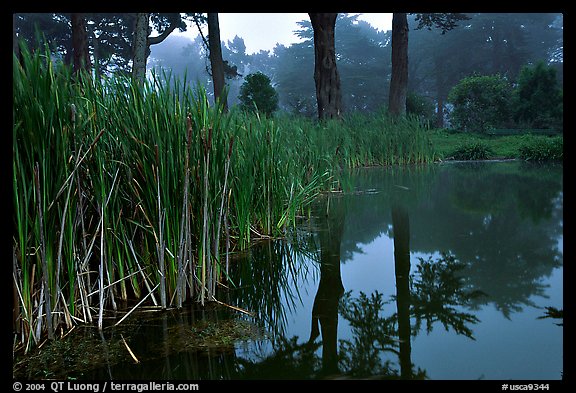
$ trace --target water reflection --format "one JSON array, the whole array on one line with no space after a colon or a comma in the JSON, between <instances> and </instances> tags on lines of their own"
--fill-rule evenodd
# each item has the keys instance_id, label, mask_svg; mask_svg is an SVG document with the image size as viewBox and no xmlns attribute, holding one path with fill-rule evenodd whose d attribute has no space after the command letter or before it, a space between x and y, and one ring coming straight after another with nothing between
<instances>
[{"instance_id":1,"label":"water reflection","mask_svg":"<svg viewBox=\"0 0 576 393\"><path fill-rule=\"evenodd\" d=\"M320 244L320 278L316 295L313 302L311 331L309 340L309 344L315 341L321 330L322 342L322 362L321 375L326 375L338 373L337 335L338 327L338 307L340 299L344 292L341 275L340 264L340 249L346 212L343 206L344 202L341 197L329 198L322 198L315 208L318 217L325 213L325 229L319 231L318 235Z\"/></svg>"},{"instance_id":2,"label":"water reflection","mask_svg":"<svg viewBox=\"0 0 576 393\"><path fill-rule=\"evenodd\" d=\"M319 230L317 238L320 250L319 279L312 314L311 340L318 338L318 321L321 329L321 358L314 358L309 351L305 357L296 335L288 339L292 346L282 346L282 353L292 350L299 353L298 360L308 359L306 370L299 378L332 377L426 378L428 372L412 362L412 338L423 332L430 334L435 326L441 326L447 331L474 341L474 326L482 323L478 313L490 304L509 320L514 313L521 313L526 306L537 307L535 298L547 296L548 286L546 279L562 265L562 207L562 168L513 162L497 164L482 163L420 168L369 169L353 174L355 189L345 196L320 199L316 208L316 220L323 220L322 210L327 212L324 230ZM387 299L377 290L367 294L349 287L342 297L342 264L355 263L355 256L363 252L362 248L383 235L393 240L395 292ZM338 313L346 336L335 338L340 323L334 308L339 303ZM396 313L383 310L391 302L395 303ZM338 352L334 343L338 339Z\"/></svg>"},{"instance_id":3,"label":"water reflection","mask_svg":"<svg viewBox=\"0 0 576 393\"><path fill-rule=\"evenodd\" d=\"M561 166L507 162L499 163L471 163L352 171L346 183L354 186L340 195L323 195L312 208L308 219L299 226L291 239L262 242L231 262L229 288L220 288L218 299L250 313L241 313L225 307L162 313L155 320L137 321L118 330L107 330L98 340L109 349L108 360L99 370L68 375L76 378L183 379L281 379L368 378L391 379L459 378L554 379L561 378L562 360L562 312L561 281L563 258L563 184ZM120 338L124 337L141 361L135 365L122 348ZM522 350L530 342L530 354ZM441 347L441 359L433 349ZM497 361L512 358L502 365ZM264 333L246 334L253 330Z\"/></svg>"},{"instance_id":4,"label":"water reflection","mask_svg":"<svg viewBox=\"0 0 576 393\"><path fill-rule=\"evenodd\" d=\"M411 274L409 213L400 202L394 202L391 209L394 252L394 265L396 293L389 299L396 304L396 313L387 317L383 315L385 302L382 294L376 290L368 296L362 291L357 298L352 297L352 291L347 292L340 308L341 315L350 323L353 340L341 340L340 347L347 374L356 377L378 376L382 378L423 379L427 377L425 370L413 366L411 355L411 338L419 333L424 320L427 333L431 332L436 322L440 322L446 329L473 339L473 335L469 325L480 321L474 315L458 309L469 305L469 300L483 294L479 292L467 292L464 287L462 278L456 274L463 266L451 256L444 255L436 260L419 258L415 273ZM399 363L399 373L390 359L383 361L382 352L388 352L396 355Z\"/></svg>"},{"instance_id":5,"label":"water reflection","mask_svg":"<svg viewBox=\"0 0 576 393\"><path fill-rule=\"evenodd\" d=\"M410 312L412 300L409 281L410 273L410 229L408 213L401 203L395 202L392 206L392 215L394 243L394 259L396 287L397 320L399 343L399 353L401 376L404 379L410 379L413 375L411 356L411 340L412 330L410 322Z\"/></svg>"},{"instance_id":6,"label":"water reflection","mask_svg":"<svg viewBox=\"0 0 576 393\"><path fill-rule=\"evenodd\" d=\"M543 295L547 289L540 280L549 276L554 269L562 266L562 251L557 246L562 234L562 211L563 199L562 166L530 164L522 162L494 163L479 162L417 168L399 168L388 171L364 170L354 175L357 190L374 189L378 192L351 199L345 236L342 254L349 259L358 249L358 244L368 244L383 233L392 237L392 221L387 209L399 188L405 189L403 200L411 216L412 239L411 244L412 251L428 254L449 252L466 265L471 288L489 293L489 297L476 299L477 306L491 302L505 315L522 310L522 305L534 305L529 297Z\"/></svg>"}]
</instances>

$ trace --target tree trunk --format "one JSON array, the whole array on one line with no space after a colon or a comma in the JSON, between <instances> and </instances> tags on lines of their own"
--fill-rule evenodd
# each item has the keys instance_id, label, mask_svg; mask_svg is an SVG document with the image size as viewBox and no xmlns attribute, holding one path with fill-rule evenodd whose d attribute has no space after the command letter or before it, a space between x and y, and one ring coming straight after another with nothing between
<instances>
[{"instance_id":1,"label":"tree trunk","mask_svg":"<svg viewBox=\"0 0 576 393\"><path fill-rule=\"evenodd\" d=\"M336 62L335 39L335 28L337 13L309 13L310 18L314 32L315 69L314 76L319 119L341 118L341 97L340 80Z\"/></svg>"},{"instance_id":2,"label":"tree trunk","mask_svg":"<svg viewBox=\"0 0 576 393\"><path fill-rule=\"evenodd\" d=\"M444 100L446 96L446 88L447 84L445 75L446 71L445 63L441 57L437 55L434 56L437 99L436 125L439 129L444 127Z\"/></svg>"},{"instance_id":3,"label":"tree trunk","mask_svg":"<svg viewBox=\"0 0 576 393\"><path fill-rule=\"evenodd\" d=\"M149 24L149 13L138 13L136 17L133 45L133 54L132 77L139 83L144 83L146 72L146 54L148 46Z\"/></svg>"},{"instance_id":4,"label":"tree trunk","mask_svg":"<svg viewBox=\"0 0 576 393\"><path fill-rule=\"evenodd\" d=\"M209 52L214 90L215 102L219 102L223 106L223 110L227 112L227 100L224 94L225 81L224 70L224 65L222 55L219 26L218 13L208 13L207 23L208 21L208 32Z\"/></svg>"},{"instance_id":5,"label":"tree trunk","mask_svg":"<svg viewBox=\"0 0 576 393\"><path fill-rule=\"evenodd\" d=\"M73 68L75 73L81 70L89 70L91 66L90 62L86 21L82 13L72 13L71 16L72 36L73 54Z\"/></svg>"},{"instance_id":6,"label":"tree trunk","mask_svg":"<svg viewBox=\"0 0 576 393\"><path fill-rule=\"evenodd\" d=\"M395 116L403 116L406 112L406 104L408 77L408 26L406 13L394 13L392 23L392 72L390 85L389 102L389 112Z\"/></svg>"}]
</instances>

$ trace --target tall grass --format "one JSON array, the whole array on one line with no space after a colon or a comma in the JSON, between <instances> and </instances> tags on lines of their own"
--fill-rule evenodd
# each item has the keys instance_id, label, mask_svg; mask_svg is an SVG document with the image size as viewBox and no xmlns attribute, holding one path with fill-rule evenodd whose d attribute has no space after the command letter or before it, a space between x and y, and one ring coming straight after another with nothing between
<instances>
[{"instance_id":1,"label":"tall grass","mask_svg":"<svg viewBox=\"0 0 576 393\"><path fill-rule=\"evenodd\" d=\"M322 122L290 117L266 118L234 111L226 114L219 105L211 105L204 89L193 89L166 74L138 85L119 75L98 81L83 73L73 74L68 67L54 63L42 53L29 54L24 48L22 62L13 57L13 224L13 283L17 299L15 330L27 349L40 342L45 333L51 338L59 329L70 328L76 323L97 323L102 329L104 312L147 297L159 307L180 307L186 299L203 302L213 300L217 285L227 280L229 253L248 248L254 239L283 237L288 227L296 225L295 219L320 191L340 187L340 170L349 166L401 164L432 161L435 157L424 132L415 119L393 121L383 114L351 117L342 122Z\"/></svg>"}]
</instances>

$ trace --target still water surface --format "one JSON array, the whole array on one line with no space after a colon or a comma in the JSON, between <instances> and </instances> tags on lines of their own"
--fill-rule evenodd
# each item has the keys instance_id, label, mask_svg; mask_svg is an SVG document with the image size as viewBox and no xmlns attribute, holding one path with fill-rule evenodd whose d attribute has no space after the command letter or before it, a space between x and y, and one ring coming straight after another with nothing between
<instances>
[{"instance_id":1,"label":"still water surface","mask_svg":"<svg viewBox=\"0 0 576 393\"><path fill-rule=\"evenodd\" d=\"M489 379L555 380L563 377L563 319L547 317L547 307L563 310L563 174L561 165L506 161L455 163L400 168L366 168L349 172L343 183L345 192L320 196L290 242L279 240L259 243L232 264L231 279L237 287L219 292L221 301L251 312L247 314L221 305L200 310L187 309L180 312L150 313L141 320L136 315L121 333L107 330L103 342L122 336L140 361L102 362L103 367L69 375L79 378L131 379L263 379L370 378ZM200 344L191 337L208 336L211 328L215 339Z\"/></svg>"}]
</instances>

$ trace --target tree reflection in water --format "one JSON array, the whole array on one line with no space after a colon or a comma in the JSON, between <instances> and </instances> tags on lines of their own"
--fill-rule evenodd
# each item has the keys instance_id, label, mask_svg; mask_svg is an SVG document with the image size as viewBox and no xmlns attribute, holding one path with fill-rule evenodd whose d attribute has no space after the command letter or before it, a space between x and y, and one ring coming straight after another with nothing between
<instances>
[{"instance_id":1,"label":"tree reflection in water","mask_svg":"<svg viewBox=\"0 0 576 393\"><path fill-rule=\"evenodd\" d=\"M534 167L526 168L520 163L507 163L500 165L441 166L431 173L427 170L362 171L356 178L358 190L377 190L369 193L356 192L347 196L321 199L315 212L319 253L317 260L320 276L311 317L311 336L305 344L285 337L273 340L274 353L267 361L277 361L279 370L265 370L281 378L342 378L426 378L426 371L412 365L411 340L422 332L428 333L441 326L448 331L474 340L473 326L480 322L476 312L489 302L506 317L530 303L531 296L543 296L545 288L540 279L562 264L562 254L555 246L561 225L562 183L556 171L546 172L546 168ZM357 245L370 243L383 233L393 239L396 293L388 298L378 291L369 293L348 291L343 294L340 265L352 259L352 254L362 252ZM338 315L351 333L344 338L338 338ZM410 261L410 252L431 255L415 260ZM524 190L530 190L530 199L523 198Z\"/></svg>"},{"instance_id":2,"label":"tree reflection in water","mask_svg":"<svg viewBox=\"0 0 576 393\"><path fill-rule=\"evenodd\" d=\"M416 267L416 273L411 276L411 290L412 314L416 319L415 328L419 331L423 320L426 324L426 332L430 333L435 322L441 322L447 331L450 327L457 333L474 339L471 329L466 325L478 323L478 318L473 314L461 311L457 308L471 307L473 300L485 295L482 291L476 290L467 291L463 277L457 274L467 266L452 255L444 253L434 262L430 256L427 261L423 258L418 258L420 262Z\"/></svg>"},{"instance_id":3,"label":"tree reflection in water","mask_svg":"<svg viewBox=\"0 0 576 393\"><path fill-rule=\"evenodd\" d=\"M418 368L415 372L411 359L411 337L417 335L421 329L422 322L426 322L426 331L430 334L436 322L440 322L446 330L452 329L457 333L474 340L472 329L468 325L480 322L475 315L458 310L469 306L472 299L484 295L479 291L467 291L463 277L456 274L466 266L453 256L445 254L435 260L420 258L414 274L410 275L409 220L407 210L400 204L392 204L392 216L394 236L394 256L396 287L396 293L388 302L384 301L382 293L375 291L369 295L362 292L355 299L350 291L346 292L340 305L340 314L349 322L353 336L353 340L340 340L340 354L342 361L342 370L355 377L363 377L377 375L390 378L415 379L426 378L426 371ZM384 305L390 302L396 302L397 312L389 316L383 315ZM384 356L384 352L397 355L400 370L394 369L394 362ZM415 321L412 326L411 319Z\"/></svg>"},{"instance_id":4,"label":"tree reflection in water","mask_svg":"<svg viewBox=\"0 0 576 393\"><path fill-rule=\"evenodd\" d=\"M410 359L410 339L419 334L425 321L426 332L430 333L437 322L441 323L446 330L450 329L469 338L474 339L470 325L480 322L475 315L459 310L468 306L471 299L483 294L479 292L467 292L462 281L456 274L463 265L451 256L444 255L435 260L422 258L416 267L417 272L409 277L410 291L409 317L415 322L409 326L411 334L402 333L402 311L386 316L384 312L385 305L395 301L399 305L403 298L398 293L386 302L377 290L368 295L362 292L354 298L351 291L346 292L340 305L340 314L350 325L353 338L349 340L340 340L341 371L355 377L364 377L376 375L406 379L419 379L426 378L426 371L419 368L415 371ZM400 370L395 368L395 362L385 358L385 353L397 355Z\"/></svg>"}]
</instances>

